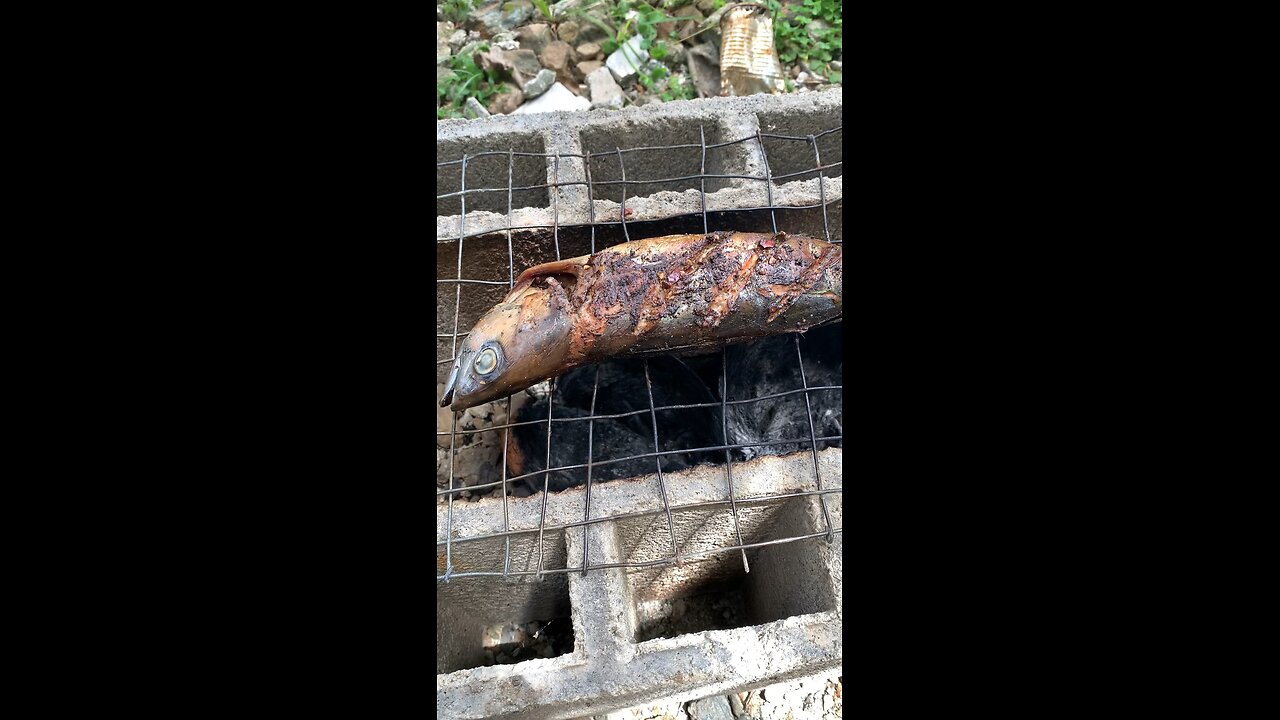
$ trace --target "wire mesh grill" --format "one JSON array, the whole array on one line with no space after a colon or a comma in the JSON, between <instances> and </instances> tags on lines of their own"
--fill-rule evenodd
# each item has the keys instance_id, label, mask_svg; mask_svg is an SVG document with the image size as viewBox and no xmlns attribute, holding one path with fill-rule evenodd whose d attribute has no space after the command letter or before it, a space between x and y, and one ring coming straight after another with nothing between
<instances>
[{"instance_id":1,"label":"wire mesh grill","mask_svg":"<svg viewBox=\"0 0 1280 720\"><path fill-rule=\"evenodd\" d=\"M745 572L750 572L747 549L822 538L830 544L843 528L833 526L827 496L843 491L821 475L818 451L820 442L842 442L842 433L818 435L810 397L814 392L842 393L842 384L809 385L804 368L804 355L799 334L792 337L802 387L754 398L730 400L728 352L720 349L720 398L718 402L656 405L648 358L642 361L648 408L625 413L597 414L601 365L596 365L588 415L581 417L556 417L550 399L555 396L556 379L552 379L546 418L515 422L511 397L496 402L505 405L505 421L465 433L503 433L500 478L460 488L455 482L459 412L453 412L450 431L437 430L438 438L449 438L447 487L436 491L446 502L444 539L436 543L445 553L444 573L436 575L439 582L474 576L537 576L611 568L643 568L696 562L725 552L740 552ZM843 242L831 234L825 173L841 168L841 161L823 165L818 140L839 138L840 126L804 136L760 132L728 142L707 144L705 127L699 129L699 143L614 149L610 151L569 154L499 151L464 154L460 160L437 162L437 171L458 166L459 190L438 194L437 201L456 198L460 209L456 239L458 247L453 277L437 278L437 286L453 286L451 332L437 332L437 341L449 341L449 357L437 361L437 367L452 364L468 328L460 327L465 286L513 287L517 274L514 231L548 231L556 260L561 260L561 229L583 225L560 222L560 189L572 186L586 187L590 252L597 252L597 227L620 227L619 243L648 236L632 237L627 187L685 187L695 181L699 190L703 234L723 228L711 228L707 203L707 180L763 182L768 204L709 211L740 213L767 211L773 232L778 233L778 211L820 208L824 241ZM670 555L658 559L592 564L589 543L584 543L580 564L557 568L545 567L545 534L610 521L647 516L661 516L670 540ZM736 497L731 450L792 444L808 447L813 466L814 490L749 497ZM467 233L468 197L505 192L506 220L507 280L463 278L463 257L466 240L492 231ZM644 511L593 516L591 498L595 472L605 465L637 460L652 459L661 502ZM802 394L807 418L807 435L793 438L767 438L762 442L735 442L728 427L729 406L744 406ZM741 506L792 500L803 497L817 497L823 524L820 531L750 543L744 541L738 514ZM722 453L728 488L727 499L671 505L662 458L678 454ZM731 512L736 543L682 555L677 546L673 512L726 506ZM719 445L663 451L659 413L693 408L719 408L721 421ZM595 460L594 433L596 422L647 413L652 429L653 451L600 460ZM501 487L503 531L454 538L454 506L462 492L473 492ZM696 151L700 154L699 174L628 180L626 157L643 151ZM547 524L547 509L552 473L585 469L585 504L581 521ZM511 476L507 473L512 429L545 425L545 461L542 469ZM707 172L707 151L754 143L763 161L763 175ZM454 571L454 546L462 543L500 539L504 544L502 569ZM557 424L587 422L587 462L578 464L552 465L552 448ZM509 488L522 480L536 485L540 478L542 495L538 527L512 529ZM549 194L551 224L513 225L515 195L543 189ZM813 167L773 176L766 144L803 144L812 155ZM781 181L817 175L818 204L775 205L775 186ZM506 159L506 182L492 186L468 187L468 165L482 159ZM512 537L537 534L537 569L512 570ZM516 158L541 159L549 165L550 183L514 185ZM617 218L596 218L596 200L611 196L615 187L620 198ZM619 180L592 180L593 161L616 161ZM585 170L585 180L562 179L561 162L580 159ZM797 156L788 153L787 164L795 165Z\"/></svg>"}]
</instances>

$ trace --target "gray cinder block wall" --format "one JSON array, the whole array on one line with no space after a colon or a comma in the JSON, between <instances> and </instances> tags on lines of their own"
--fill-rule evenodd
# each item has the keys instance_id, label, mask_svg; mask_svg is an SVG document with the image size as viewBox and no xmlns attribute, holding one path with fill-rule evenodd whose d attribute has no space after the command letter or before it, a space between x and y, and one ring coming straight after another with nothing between
<instances>
[{"instance_id":1,"label":"gray cinder block wall","mask_svg":"<svg viewBox=\"0 0 1280 720\"><path fill-rule=\"evenodd\" d=\"M645 477L592 485L589 517L606 521L587 523L586 487L547 495L519 498L489 497L437 505L437 711L440 718L578 718L674 696L688 699L738 691L821 672L841 665L842 523L842 450L834 448L817 452L819 483L811 451L733 463L733 509L725 466L711 465ZM585 243L621 240L622 185L605 186L599 198L584 185L505 191L566 181L637 179L706 174L776 177L772 183L733 177L626 186L627 223L640 238L648 228L682 224L701 230L704 200L711 231L778 220L779 229L842 241L842 165L815 175L785 176L814 168L814 143L824 166L842 162L838 131L805 143L778 140L731 142L764 133L814 137L841 125L841 91L821 93L682 101L614 112L507 116L437 123L438 163L489 152L467 161L466 187L502 190L467 195L464 221L461 196L437 199L437 240L440 259L456 264L458 236L479 252L463 255L463 277L503 280L534 260L545 261L548 242L560 243L563 258L589 251ZM571 624L574 649L561 656L485 667L481 635L488 626L554 619ZM481 292L459 300L459 332L464 332L494 300ZM623 164L603 158L548 158L508 155L519 152L576 155L650 146L669 148L625 154ZM462 190L461 163L436 168L441 195ZM453 330L453 286L439 297L438 332ZM719 606L698 606L698 597L733 597L737 610L718 616ZM688 630L668 638L653 629L662 627ZM753 549L728 551L739 539ZM683 562L668 563L674 548Z\"/></svg>"}]
</instances>

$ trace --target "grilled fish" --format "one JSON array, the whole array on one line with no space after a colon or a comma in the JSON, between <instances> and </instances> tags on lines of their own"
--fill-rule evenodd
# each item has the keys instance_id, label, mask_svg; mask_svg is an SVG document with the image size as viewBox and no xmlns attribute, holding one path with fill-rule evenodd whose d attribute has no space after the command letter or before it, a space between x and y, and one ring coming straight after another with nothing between
<instances>
[{"instance_id":1,"label":"grilled fish","mask_svg":"<svg viewBox=\"0 0 1280 720\"><path fill-rule=\"evenodd\" d=\"M667 236L619 244L591 255L536 266L523 271L506 297L477 322L458 352L439 404L457 411L506 396L577 367L613 357L695 353L758 337L797 332L841 318L842 247L799 235L763 233L716 232L705 234Z\"/></svg>"}]
</instances>

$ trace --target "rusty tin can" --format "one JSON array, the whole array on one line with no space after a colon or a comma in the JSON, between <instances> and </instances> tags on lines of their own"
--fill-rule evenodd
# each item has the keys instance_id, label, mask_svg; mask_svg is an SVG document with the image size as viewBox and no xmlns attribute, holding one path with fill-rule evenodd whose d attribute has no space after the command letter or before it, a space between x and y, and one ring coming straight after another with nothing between
<instances>
[{"instance_id":1,"label":"rusty tin can","mask_svg":"<svg viewBox=\"0 0 1280 720\"><path fill-rule=\"evenodd\" d=\"M742 96L761 93L777 94L785 90L783 69L775 47L772 18L764 6L751 3L743 3L728 8L721 19L721 96Z\"/></svg>"}]
</instances>

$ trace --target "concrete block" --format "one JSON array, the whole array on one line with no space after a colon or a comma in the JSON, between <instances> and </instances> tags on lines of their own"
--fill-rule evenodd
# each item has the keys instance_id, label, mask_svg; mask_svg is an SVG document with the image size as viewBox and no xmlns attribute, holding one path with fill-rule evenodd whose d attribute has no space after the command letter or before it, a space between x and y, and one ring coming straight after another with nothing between
<instances>
[{"instance_id":1,"label":"concrete block","mask_svg":"<svg viewBox=\"0 0 1280 720\"><path fill-rule=\"evenodd\" d=\"M727 502L728 484L724 467L705 466L663 475L673 522L665 524L656 475L592 487L592 516L618 518L585 526L568 526L584 519L585 488L575 488L547 497L546 523L539 534L543 498L508 499L505 515L500 498L437 508L437 573L453 570L449 583L437 582L437 714L462 720L508 717L536 720L579 718L674 696L691 700L808 676L841 665L842 534L827 544L823 517L815 494L768 501L768 497L814 490L812 455L807 452L734 464L733 482L738 504L736 524ZM573 629L572 651L555 657L532 659L512 665L483 665L482 629L502 621L519 623L567 619ZM665 618L671 636L648 637L646 629L665 620L647 614L655 601L679 599L687 606L685 625ZM588 565L659 560L670 555L672 538L686 561L681 565L580 570L586 548ZM818 453L821 477L828 490L840 487L841 450L829 449ZM747 551L751 571L745 573L741 553L715 550L733 544L739 532L746 544L814 535L809 539L767 545ZM843 525L839 491L826 494L833 528ZM702 612L725 603L739 608L728 616ZM504 532L506 526L516 534L467 541L478 536ZM720 507L684 507L724 499ZM467 572L491 572L495 575L466 576Z\"/></svg>"},{"instance_id":2,"label":"concrete block","mask_svg":"<svg viewBox=\"0 0 1280 720\"><path fill-rule=\"evenodd\" d=\"M811 451L733 463L732 510L727 468L714 464L591 485L588 523L587 487L525 497L484 496L502 482L502 428L510 416L503 410L472 409L451 438L452 413L438 414L437 449L450 442L461 459L483 456L466 479L472 500L437 498L437 712L439 717L556 719L596 716L674 696L687 700L720 696L826 672L842 663L842 452L838 447L817 452L821 495ZM609 112L522 114L437 122L437 262L452 271L461 254L462 277L488 281L455 296L456 284L438 283L437 334L449 334L456 323L462 332L506 293L510 274L556 256L571 257L624 240L622 207L630 237L702 231L704 206L710 230L769 228L771 213L753 208L774 206L779 229L842 241L841 90L806 94L685 101ZM570 639L550 655L489 666L482 637L519 643L538 627L567 627ZM437 472L437 487L448 484L448 448ZM438 360L450 357L452 339L438 339ZM744 551L723 549L737 545L739 533L744 544L768 543ZM814 144L826 169L817 172ZM670 563L673 543L682 562ZM437 384L449 366L437 365ZM502 627L521 624L525 634Z\"/></svg>"}]
</instances>

